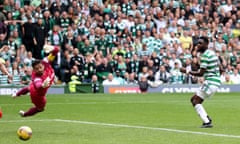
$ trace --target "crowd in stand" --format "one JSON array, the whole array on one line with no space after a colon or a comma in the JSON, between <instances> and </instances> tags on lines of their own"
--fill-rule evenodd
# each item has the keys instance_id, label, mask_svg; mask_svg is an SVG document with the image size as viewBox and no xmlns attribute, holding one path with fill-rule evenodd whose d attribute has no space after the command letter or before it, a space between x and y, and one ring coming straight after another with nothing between
<instances>
[{"instance_id":1,"label":"crowd in stand","mask_svg":"<svg viewBox=\"0 0 240 144\"><path fill-rule=\"evenodd\" d=\"M192 84L201 83L203 79L184 74L179 71L180 67L184 66L194 70L199 70L199 63L198 54L195 49L197 42L199 36L208 36L210 41L209 48L214 50L218 54L221 68L225 70L221 75L222 82L226 84L240 84L240 2L236 0L123 0L43 0L39 1L19 0L1 0L0 23L0 33L1 61L4 61L9 71L13 76L13 81L8 81L6 76L1 75L0 80L0 84L26 84L30 82L31 68L31 64L34 59L41 59L47 54L43 52L43 45L48 44L60 47L61 50L52 65L56 74L56 84L65 84L71 81L71 76L77 76L79 81L83 83L91 83L93 79L104 85L123 84L136 84L140 81L145 80L159 84L165 83L174 84Z\"/></svg>"}]
</instances>

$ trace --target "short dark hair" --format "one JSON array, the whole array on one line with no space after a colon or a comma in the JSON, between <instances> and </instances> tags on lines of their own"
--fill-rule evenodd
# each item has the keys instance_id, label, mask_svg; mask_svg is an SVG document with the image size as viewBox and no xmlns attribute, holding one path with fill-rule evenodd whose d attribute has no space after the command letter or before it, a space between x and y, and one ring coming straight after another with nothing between
<instances>
[{"instance_id":1,"label":"short dark hair","mask_svg":"<svg viewBox=\"0 0 240 144\"><path fill-rule=\"evenodd\" d=\"M37 59L32 62L32 66L33 68L37 65L41 63L41 60Z\"/></svg>"},{"instance_id":2,"label":"short dark hair","mask_svg":"<svg viewBox=\"0 0 240 144\"><path fill-rule=\"evenodd\" d=\"M202 36L198 38L201 39L207 44L209 44L209 42L208 37L204 36Z\"/></svg>"}]
</instances>

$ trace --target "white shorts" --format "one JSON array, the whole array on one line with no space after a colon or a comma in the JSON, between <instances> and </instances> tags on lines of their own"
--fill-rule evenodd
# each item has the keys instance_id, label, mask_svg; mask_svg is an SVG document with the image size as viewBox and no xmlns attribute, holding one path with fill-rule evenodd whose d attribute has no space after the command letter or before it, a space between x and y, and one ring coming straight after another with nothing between
<instances>
[{"instance_id":1,"label":"white shorts","mask_svg":"<svg viewBox=\"0 0 240 144\"><path fill-rule=\"evenodd\" d=\"M204 99L208 98L212 96L217 92L218 88L218 87L213 85L209 85L207 81L204 81L204 82L201 86L196 92L196 95L203 99Z\"/></svg>"}]
</instances>

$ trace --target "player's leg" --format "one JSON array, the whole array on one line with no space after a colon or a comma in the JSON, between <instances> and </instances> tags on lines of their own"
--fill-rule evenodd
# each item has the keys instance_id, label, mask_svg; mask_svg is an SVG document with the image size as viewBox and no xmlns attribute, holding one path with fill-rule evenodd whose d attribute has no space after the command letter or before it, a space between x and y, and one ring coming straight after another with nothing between
<instances>
[{"instance_id":1,"label":"player's leg","mask_svg":"<svg viewBox=\"0 0 240 144\"><path fill-rule=\"evenodd\" d=\"M28 111L24 112L23 110L20 110L19 114L23 117L26 117L34 115L37 113L44 111L44 108L40 109L35 106L31 107Z\"/></svg>"},{"instance_id":2,"label":"player's leg","mask_svg":"<svg viewBox=\"0 0 240 144\"><path fill-rule=\"evenodd\" d=\"M12 94L12 97L15 98L19 96L27 94L29 91L29 87L27 86L21 89L15 93Z\"/></svg>"},{"instance_id":3,"label":"player's leg","mask_svg":"<svg viewBox=\"0 0 240 144\"><path fill-rule=\"evenodd\" d=\"M22 117L25 117L32 116L40 112L44 111L44 110L46 103L46 97L44 96L35 96L37 97L31 96L32 102L34 105L34 106L29 109L29 110L25 112L21 110L19 113Z\"/></svg>"},{"instance_id":4,"label":"player's leg","mask_svg":"<svg viewBox=\"0 0 240 144\"><path fill-rule=\"evenodd\" d=\"M191 102L197 113L200 117L202 119L203 123L202 127L204 128L207 127L205 128L209 127L208 128L212 127L211 121L212 123L212 121L208 115L202 104L202 102L205 100L203 99L199 96L195 94L191 99Z\"/></svg>"},{"instance_id":5,"label":"player's leg","mask_svg":"<svg viewBox=\"0 0 240 144\"><path fill-rule=\"evenodd\" d=\"M198 91L196 93L191 99L191 102L195 109L197 113L200 117L202 119L203 123L201 127L204 128L209 128L213 127L212 125L212 121L210 117L208 115L202 104L204 100L205 99L213 95L216 91L215 87L213 88L209 85L207 81L205 81Z\"/></svg>"}]
</instances>

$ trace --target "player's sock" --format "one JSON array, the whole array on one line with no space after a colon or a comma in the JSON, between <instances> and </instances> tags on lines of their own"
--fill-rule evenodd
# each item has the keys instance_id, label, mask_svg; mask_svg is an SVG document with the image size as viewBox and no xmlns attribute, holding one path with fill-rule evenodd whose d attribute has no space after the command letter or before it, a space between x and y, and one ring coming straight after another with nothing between
<instances>
[{"instance_id":1,"label":"player's sock","mask_svg":"<svg viewBox=\"0 0 240 144\"><path fill-rule=\"evenodd\" d=\"M41 112L35 107L30 108L27 112L24 113L24 117L31 116L39 112Z\"/></svg>"},{"instance_id":2,"label":"player's sock","mask_svg":"<svg viewBox=\"0 0 240 144\"><path fill-rule=\"evenodd\" d=\"M204 123L209 123L210 121L206 112L203 106L201 105L203 104L196 104L195 107L196 112L197 112Z\"/></svg>"},{"instance_id":3,"label":"player's sock","mask_svg":"<svg viewBox=\"0 0 240 144\"><path fill-rule=\"evenodd\" d=\"M26 94L29 92L29 88L27 87L25 87L21 89L16 93L16 96L18 96Z\"/></svg>"}]
</instances>

